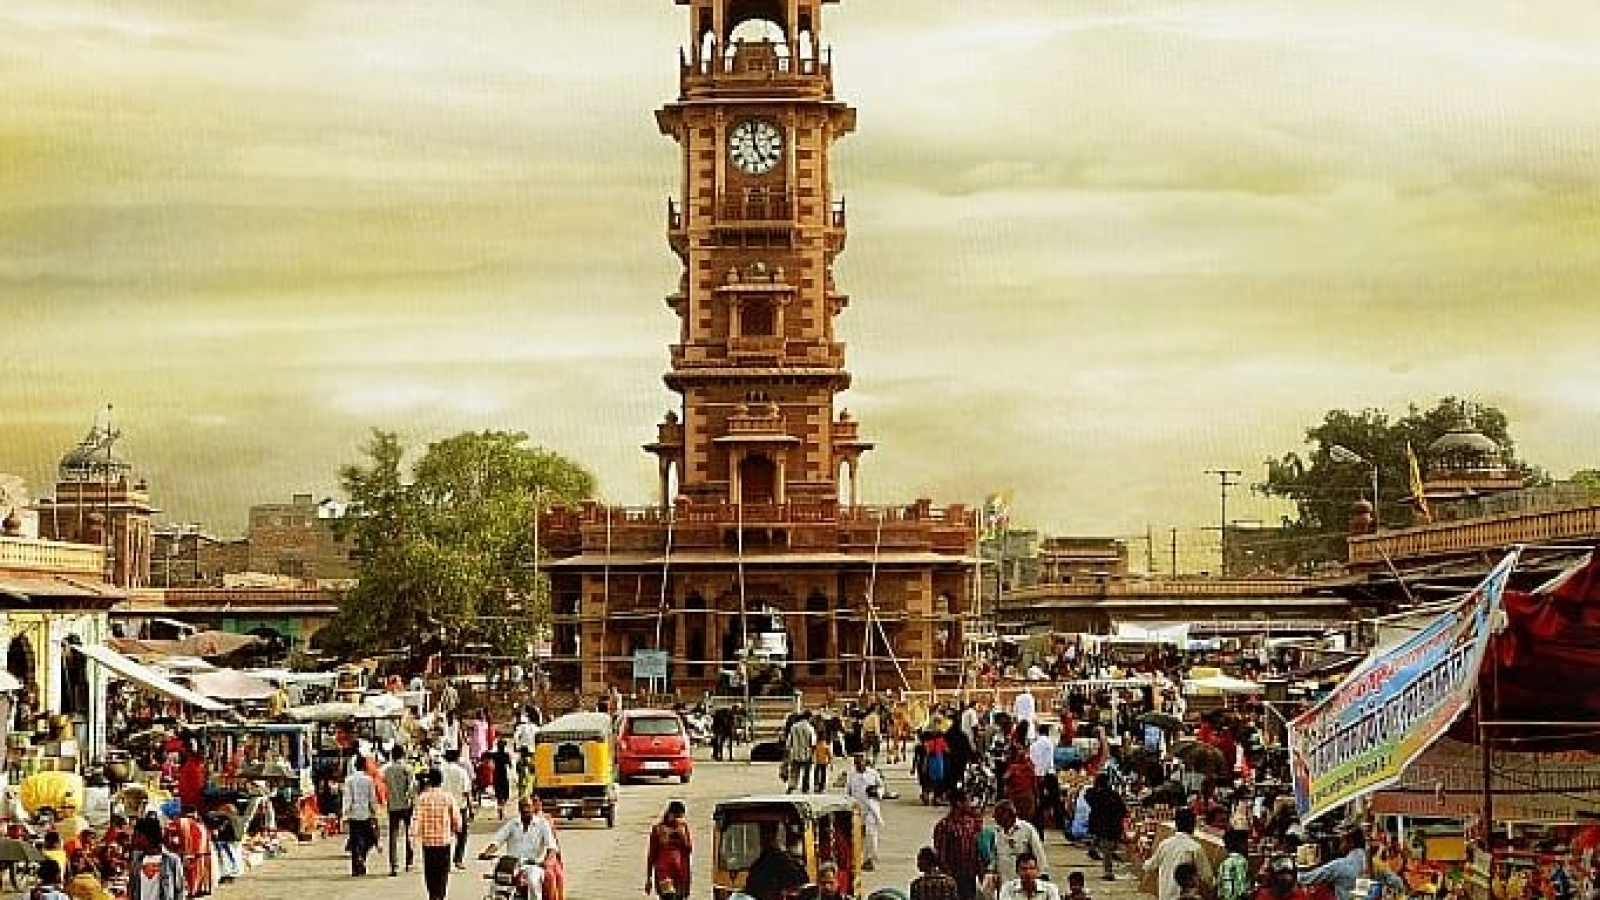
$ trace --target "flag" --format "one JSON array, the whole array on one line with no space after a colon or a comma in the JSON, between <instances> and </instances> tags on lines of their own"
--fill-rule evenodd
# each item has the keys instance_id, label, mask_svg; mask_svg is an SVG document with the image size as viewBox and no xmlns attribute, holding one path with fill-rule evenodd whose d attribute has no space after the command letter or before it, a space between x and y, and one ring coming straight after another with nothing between
<instances>
[{"instance_id":1,"label":"flag","mask_svg":"<svg viewBox=\"0 0 1600 900\"><path fill-rule=\"evenodd\" d=\"M1409 472L1410 488L1417 507L1425 523L1432 523L1433 519L1427 500L1418 460L1409 441L1406 445Z\"/></svg>"},{"instance_id":2,"label":"flag","mask_svg":"<svg viewBox=\"0 0 1600 900\"><path fill-rule=\"evenodd\" d=\"M985 500L983 518L983 536L985 540L993 540L1003 537L1009 527L1010 501L1009 491L991 494Z\"/></svg>"}]
</instances>

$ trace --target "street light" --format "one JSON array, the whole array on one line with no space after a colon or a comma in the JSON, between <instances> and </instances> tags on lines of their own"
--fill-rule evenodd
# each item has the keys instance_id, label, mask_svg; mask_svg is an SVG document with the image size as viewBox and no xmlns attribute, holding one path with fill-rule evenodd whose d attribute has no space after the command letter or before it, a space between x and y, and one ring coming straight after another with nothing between
<instances>
[{"instance_id":1,"label":"street light","mask_svg":"<svg viewBox=\"0 0 1600 900\"><path fill-rule=\"evenodd\" d=\"M1371 480L1373 515L1374 527L1380 526L1379 511L1379 470L1376 462L1368 459L1340 444L1331 444L1328 448L1329 455L1336 462L1348 464L1360 464L1367 465L1371 472Z\"/></svg>"}]
</instances>

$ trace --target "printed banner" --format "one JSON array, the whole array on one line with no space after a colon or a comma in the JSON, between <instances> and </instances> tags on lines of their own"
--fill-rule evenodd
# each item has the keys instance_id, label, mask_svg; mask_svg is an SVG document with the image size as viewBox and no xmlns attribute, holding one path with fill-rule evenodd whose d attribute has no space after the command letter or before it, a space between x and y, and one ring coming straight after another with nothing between
<instances>
[{"instance_id":1,"label":"printed banner","mask_svg":"<svg viewBox=\"0 0 1600 900\"><path fill-rule=\"evenodd\" d=\"M1320 703L1290 723L1288 741L1296 801L1303 821L1309 821L1372 791L1398 782L1406 767L1444 733L1470 702L1504 588L1520 552L1514 550L1454 607L1399 644L1373 653Z\"/></svg>"}]
</instances>

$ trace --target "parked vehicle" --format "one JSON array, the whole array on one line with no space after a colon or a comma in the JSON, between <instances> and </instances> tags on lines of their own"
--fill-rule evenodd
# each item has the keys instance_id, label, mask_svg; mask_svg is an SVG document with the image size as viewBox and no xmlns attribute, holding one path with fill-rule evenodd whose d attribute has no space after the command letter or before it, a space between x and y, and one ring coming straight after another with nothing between
<instances>
[{"instance_id":1,"label":"parked vehicle","mask_svg":"<svg viewBox=\"0 0 1600 900\"><path fill-rule=\"evenodd\" d=\"M693 771L693 762L689 735L679 715L670 709L634 709L623 712L619 719L617 738L617 772L621 781L642 777L678 777L682 783L690 782Z\"/></svg>"},{"instance_id":2,"label":"parked vehicle","mask_svg":"<svg viewBox=\"0 0 1600 900\"><path fill-rule=\"evenodd\" d=\"M538 733L533 754L532 787L547 811L572 819L580 816L604 818L608 828L614 826L617 797L616 766L613 761L613 738L610 715L596 712L576 712L561 716L547 723Z\"/></svg>"}]
</instances>

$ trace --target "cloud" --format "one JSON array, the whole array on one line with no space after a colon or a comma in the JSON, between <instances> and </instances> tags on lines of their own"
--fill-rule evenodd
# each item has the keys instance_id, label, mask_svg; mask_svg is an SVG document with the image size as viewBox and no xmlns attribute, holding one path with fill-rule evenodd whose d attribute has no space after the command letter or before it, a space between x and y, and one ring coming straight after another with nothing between
<instances>
[{"instance_id":1,"label":"cloud","mask_svg":"<svg viewBox=\"0 0 1600 900\"><path fill-rule=\"evenodd\" d=\"M1324 411L1471 396L1506 410L1525 455L1559 473L1594 464L1589 336L1600 329L1600 192L1592 148L1600 145L1600 10L1574 0L1529 7L1506 0L1276 4L1255 0L1191 3L875 0L826 10L838 95L859 109L858 131L837 145L833 184L847 201L852 235L835 273L852 303L838 323L855 386L840 398L879 444L862 472L871 499L977 500L1000 485L1015 489L1020 519L1047 529L1140 534L1148 523L1200 528L1216 513L1208 467L1245 468L1294 448ZM172 516L236 527L247 504L330 491L373 427L394 428L418 444L469 428L516 428L591 465L611 500L653 500L655 468L639 448L675 397L659 381L679 324L662 302L681 274L663 236L665 198L682 192L676 146L658 134L651 112L674 99L684 11L623 0L494 1L447 8L414 0L251 0L232 4L15 0L0 7L0 28L13 36L0 60L0 293L10 327L0 338L0 467L41 486L102 404L115 401L133 453Z\"/></svg>"}]
</instances>

